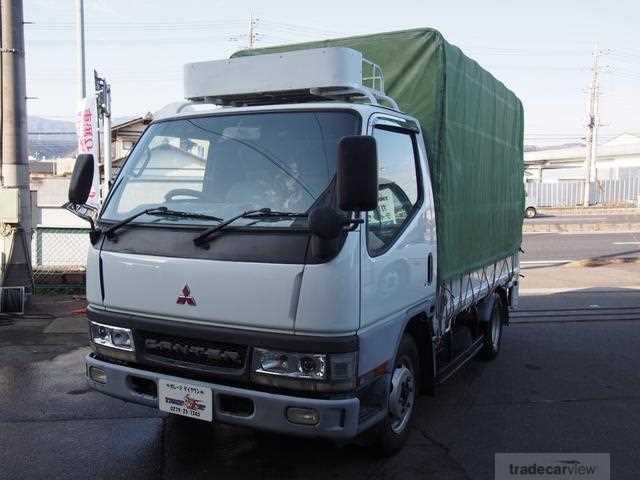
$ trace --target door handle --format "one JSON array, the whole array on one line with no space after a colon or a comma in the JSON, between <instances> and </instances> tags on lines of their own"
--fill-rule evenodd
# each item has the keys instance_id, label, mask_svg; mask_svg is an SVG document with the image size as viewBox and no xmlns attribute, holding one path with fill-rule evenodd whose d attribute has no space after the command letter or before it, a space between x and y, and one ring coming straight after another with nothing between
<instances>
[{"instance_id":1,"label":"door handle","mask_svg":"<svg viewBox=\"0 0 640 480\"><path fill-rule=\"evenodd\" d=\"M433 280L433 256L431 252L429 252L427 262L427 285L431 285Z\"/></svg>"}]
</instances>

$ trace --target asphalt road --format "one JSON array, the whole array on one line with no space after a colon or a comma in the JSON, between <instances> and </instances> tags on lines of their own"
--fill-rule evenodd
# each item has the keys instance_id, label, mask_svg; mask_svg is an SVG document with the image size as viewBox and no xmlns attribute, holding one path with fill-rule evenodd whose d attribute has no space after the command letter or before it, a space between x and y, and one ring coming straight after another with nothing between
<instances>
[{"instance_id":1,"label":"asphalt road","mask_svg":"<svg viewBox=\"0 0 640 480\"><path fill-rule=\"evenodd\" d=\"M393 459L375 459L366 448L355 445L337 446L324 442L284 437L167 416L152 409L108 398L86 388L82 359L87 351L85 333L55 333L50 319L26 319L9 326L0 326L0 479L147 479L236 478L319 479L398 478L487 480L491 479L495 452L610 452L615 480L636 479L640 473L639 427L640 423L640 300L638 290L610 289L605 292L588 290L522 297L520 310L504 333L502 352L492 363L473 361L438 390L436 397L421 397L408 446ZM55 313L74 307L72 300L56 298L46 310Z\"/></svg>"},{"instance_id":2,"label":"asphalt road","mask_svg":"<svg viewBox=\"0 0 640 480\"><path fill-rule=\"evenodd\" d=\"M540 214L532 219L525 219L525 223L536 224L575 224L604 223L640 223L640 213L635 213L633 214L612 214L602 215L594 214L572 215L562 215Z\"/></svg>"},{"instance_id":3,"label":"asphalt road","mask_svg":"<svg viewBox=\"0 0 640 480\"><path fill-rule=\"evenodd\" d=\"M546 233L524 234L523 239L523 247L524 253L521 257L521 263L524 269L533 265L569 263L568 262L603 256L640 257L640 233L586 233L580 234Z\"/></svg>"}]
</instances>

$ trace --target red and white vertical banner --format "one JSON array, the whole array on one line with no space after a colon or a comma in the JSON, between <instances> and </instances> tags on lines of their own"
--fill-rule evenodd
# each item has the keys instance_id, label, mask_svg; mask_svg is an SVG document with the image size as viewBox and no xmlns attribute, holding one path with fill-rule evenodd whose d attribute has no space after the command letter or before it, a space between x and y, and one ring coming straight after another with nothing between
<instances>
[{"instance_id":1,"label":"red and white vertical banner","mask_svg":"<svg viewBox=\"0 0 640 480\"><path fill-rule=\"evenodd\" d=\"M87 200L87 204L92 207L99 208L100 202L100 192L99 185L100 181L99 160L99 138L97 104L97 99L95 95L91 95L79 101L79 106L76 126L78 142L78 154L92 154L94 159L94 173L92 186Z\"/></svg>"}]
</instances>

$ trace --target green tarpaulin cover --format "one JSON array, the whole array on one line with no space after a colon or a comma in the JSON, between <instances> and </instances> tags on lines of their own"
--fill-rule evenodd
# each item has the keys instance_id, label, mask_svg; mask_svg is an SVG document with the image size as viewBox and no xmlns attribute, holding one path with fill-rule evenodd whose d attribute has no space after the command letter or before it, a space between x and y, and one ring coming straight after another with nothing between
<instances>
[{"instance_id":1,"label":"green tarpaulin cover","mask_svg":"<svg viewBox=\"0 0 640 480\"><path fill-rule=\"evenodd\" d=\"M242 56L323 47L348 47L360 51L365 58L381 66L384 74L386 93L395 99L402 111L418 119L422 126L428 154L435 197L438 241L438 274L441 282L490 264L517 251L521 243L524 205L523 166L523 108L518 98L498 80L450 43L436 30L424 28L409 30L242 51L233 56Z\"/></svg>"}]
</instances>

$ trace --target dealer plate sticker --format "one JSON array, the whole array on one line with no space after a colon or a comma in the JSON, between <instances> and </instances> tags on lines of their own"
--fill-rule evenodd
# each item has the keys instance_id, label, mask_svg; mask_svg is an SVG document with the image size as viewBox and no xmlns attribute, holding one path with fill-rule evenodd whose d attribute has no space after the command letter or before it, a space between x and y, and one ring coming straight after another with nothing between
<instances>
[{"instance_id":1,"label":"dealer plate sticker","mask_svg":"<svg viewBox=\"0 0 640 480\"><path fill-rule=\"evenodd\" d=\"M192 418L208 421L212 421L212 412L213 408L212 393L211 389L204 387L160 379L159 382L159 410Z\"/></svg>"}]
</instances>

